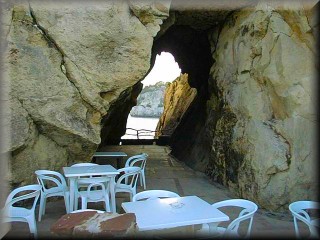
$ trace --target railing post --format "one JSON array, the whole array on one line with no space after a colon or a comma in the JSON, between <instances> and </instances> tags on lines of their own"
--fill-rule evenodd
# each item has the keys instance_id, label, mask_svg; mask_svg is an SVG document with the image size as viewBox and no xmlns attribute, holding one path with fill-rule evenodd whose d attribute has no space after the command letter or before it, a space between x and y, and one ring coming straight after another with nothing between
<instances>
[{"instance_id":1,"label":"railing post","mask_svg":"<svg viewBox=\"0 0 320 240\"><path fill-rule=\"evenodd\" d=\"M137 131L137 139L139 139L139 130L135 130Z\"/></svg>"}]
</instances>

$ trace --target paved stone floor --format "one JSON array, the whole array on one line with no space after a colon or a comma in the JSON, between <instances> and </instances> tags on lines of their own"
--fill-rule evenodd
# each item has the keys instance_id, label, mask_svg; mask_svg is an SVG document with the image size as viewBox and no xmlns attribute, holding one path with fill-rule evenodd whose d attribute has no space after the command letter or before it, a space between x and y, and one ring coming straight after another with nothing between
<instances>
[{"instance_id":1,"label":"paved stone floor","mask_svg":"<svg viewBox=\"0 0 320 240\"><path fill-rule=\"evenodd\" d=\"M108 151L121 151L125 152L130 156L143 152L146 152L149 156L146 166L146 177L147 189L164 189L176 192L181 196L193 195L197 195L211 204L219 201L237 197L232 195L232 193L222 186L212 182L203 173L197 172L188 167L183 163L170 156L170 148L165 146L147 145L131 145L129 146L108 146L103 150ZM292 238L295 236L292 218L290 214L275 215L260 208L254 216L251 238L256 238L264 237L273 238ZM46 213L41 222L37 222L39 238L47 238L54 237L50 232L50 226L65 213L64 203L61 197L53 200L48 199ZM27 224L25 223L12 223L10 232L5 236L8 238L26 238L30 237ZM118 193L116 197L117 207L117 213L123 213L121 203L129 200L129 196L124 193ZM100 208L103 206L94 206L89 204L88 208ZM116 162L111 160L110 164L116 166ZM302 231L307 232L306 228L302 226ZM137 192L144 190L139 186ZM232 216L233 212L226 213Z\"/></svg>"}]
</instances>

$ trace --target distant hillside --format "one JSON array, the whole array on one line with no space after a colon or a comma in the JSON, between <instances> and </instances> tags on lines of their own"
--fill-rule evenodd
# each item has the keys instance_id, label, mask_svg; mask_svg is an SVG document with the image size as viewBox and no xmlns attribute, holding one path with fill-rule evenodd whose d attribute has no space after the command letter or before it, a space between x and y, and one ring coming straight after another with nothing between
<instances>
[{"instance_id":1,"label":"distant hillside","mask_svg":"<svg viewBox=\"0 0 320 240\"><path fill-rule=\"evenodd\" d=\"M161 115L163 111L163 107L164 97L165 90L168 83L160 82L159 82L154 85L146 86L141 92L137 99L137 106L133 107L130 113L131 116L136 117L146 117L159 118Z\"/></svg>"}]
</instances>

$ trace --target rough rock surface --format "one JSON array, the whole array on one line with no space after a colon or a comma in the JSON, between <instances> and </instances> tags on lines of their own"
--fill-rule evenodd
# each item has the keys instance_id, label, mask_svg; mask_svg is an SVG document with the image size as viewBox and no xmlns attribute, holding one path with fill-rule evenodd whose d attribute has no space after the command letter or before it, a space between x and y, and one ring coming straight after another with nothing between
<instances>
[{"instance_id":1,"label":"rough rock surface","mask_svg":"<svg viewBox=\"0 0 320 240\"><path fill-rule=\"evenodd\" d=\"M217 87L218 91L211 91L211 97L207 104L209 110L208 129L213 139L211 156L207 172L213 179L226 185L241 197L251 199L265 208L273 210L285 210L290 202L303 199L313 199L317 196L316 153L316 135L315 83L316 71L314 63L315 51L314 38L307 18L301 6L294 7L285 4L276 7L262 2L255 9L235 13L230 16L220 32L214 56L215 62L211 69L212 80L209 85ZM210 120L217 117L209 112L221 112L221 116L210 124Z\"/></svg>"},{"instance_id":2,"label":"rough rock surface","mask_svg":"<svg viewBox=\"0 0 320 240\"><path fill-rule=\"evenodd\" d=\"M127 213L123 214L111 213L106 212L106 213L97 214L87 221L74 227L73 232L73 237L87 237L85 238L107 237L111 238L118 237L132 237L137 232L136 225L136 217L134 213Z\"/></svg>"},{"instance_id":3,"label":"rough rock surface","mask_svg":"<svg viewBox=\"0 0 320 240\"><path fill-rule=\"evenodd\" d=\"M85 212L72 213L66 214L56 221L50 228L51 232L58 236L63 237L84 237L88 238L97 237L126 237L133 236L136 231L136 219L135 214L131 213L121 214L105 212L106 213L98 213L95 211L83 211Z\"/></svg>"},{"instance_id":4,"label":"rough rock surface","mask_svg":"<svg viewBox=\"0 0 320 240\"><path fill-rule=\"evenodd\" d=\"M159 82L154 85L150 85L145 87L137 98L137 102L136 106L133 107L130 112L130 115L134 117L144 117L159 118L163 112L164 108L164 96L166 87L166 83L162 82Z\"/></svg>"},{"instance_id":5,"label":"rough rock surface","mask_svg":"<svg viewBox=\"0 0 320 240\"><path fill-rule=\"evenodd\" d=\"M95 218L98 213L96 212L98 211L86 211L82 212L72 213L66 214L64 215L60 218L50 227L50 231L55 234L62 237L63 236L68 237L72 236L73 231L75 227L75 226L80 225L88 221L93 218Z\"/></svg>"},{"instance_id":6,"label":"rough rock surface","mask_svg":"<svg viewBox=\"0 0 320 240\"><path fill-rule=\"evenodd\" d=\"M151 30L143 24L150 24L154 28L161 22L156 19L164 19L168 14L168 9L163 7L152 12L153 6L147 8L149 16L155 16L142 23L139 18L132 14L132 9L136 6L135 1L131 1L130 5L124 1L104 1L94 4L82 2L54 3L49 1L35 2L30 1L30 5L26 2L11 5L7 10L4 32L6 36L7 51L5 58L6 62L5 68L10 80L10 91L7 98L10 112L5 113L11 124L11 143L6 150L10 152L12 157L10 161L12 172L11 183L15 185L23 185L35 181L34 171L38 169L47 169L61 171L62 166L68 165L75 161L80 162L89 161L100 142L101 119L108 114L108 110L120 97L121 93L134 85L145 76L150 66L151 50L155 29ZM143 3L139 3L139 8L143 7Z\"/></svg>"},{"instance_id":7,"label":"rough rock surface","mask_svg":"<svg viewBox=\"0 0 320 240\"><path fill-rule=\"evenodd\" d=\"M188 74L182 74L176 79L168 85L165 91L164 102L164 109L162 114L159 120L156 130L156 136L163 135L171 135L174 131L177 126L188 108L193 101L198 91L194 88L191 88L188 83Z\"/></svg>"}]
</instances>

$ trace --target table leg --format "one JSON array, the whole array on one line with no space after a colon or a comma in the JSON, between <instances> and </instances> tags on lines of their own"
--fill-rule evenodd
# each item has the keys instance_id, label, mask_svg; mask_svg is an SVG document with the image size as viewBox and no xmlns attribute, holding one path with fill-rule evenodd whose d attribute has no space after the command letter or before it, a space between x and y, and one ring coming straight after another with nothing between
<instances>
[{"instance_id":1,"label":"table leg","mask_svg":"<svg viewBox=\"0 0 320 240\"><path fill-rule=\"evenodd\" d=\"M186 227L186 232L184 233L188 234L186 236L193 238L195 234L195 232L194 225L190 225Z\"/></svg>"},{"instance_id":2,"label":"table leg","mask_svg":"<svg viewBox=\"0 0 320 240\"><path fill-rule=\"evenodd\" d=\"M116 160L117 169L123 168L122 167L122 157L118 157Z\"/></svg>"},{"instance_id":3,"label":"table leg","mask_svg":"<svg viewBox=\"0 0 320 240\"><path fill-rule=\"evenodd\" d=\"M209 228L209 232L210 236L214 236L218 234L217 229L217 228L219 224L219 222L215 222L213 223L208 223Z\"/></svg>"},{"instance_id":4,"label":"table leg","mask_svg":"<svg viewBox=\"0 0 320 240\"><path fill-rule=\"evenodd\" d=\"M75 189L75 184L76 178L72 177L71 179L70 177L70 201L69 208L70 212L74 211L74 203L75 193L74 195Z\"/></svg>"},{"instance_id":5,"label":"table leg","mask_svg":"<svg viewBox=\"0 0 320 240\"><path fill-rule=\"evenodd\" d=\"M110 178L110 192L111 202L110 200L111 206L111 211L114 213L116 213L116 207L115 192L115 177L116 176Z\"/></svg>"}]
</instances>

